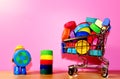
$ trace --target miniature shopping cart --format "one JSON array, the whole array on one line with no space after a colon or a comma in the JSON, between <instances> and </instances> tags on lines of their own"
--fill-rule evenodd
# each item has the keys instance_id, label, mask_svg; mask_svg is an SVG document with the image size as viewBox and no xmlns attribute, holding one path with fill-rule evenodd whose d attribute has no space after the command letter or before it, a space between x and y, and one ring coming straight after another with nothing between
<instances>
[{"instance_id":1,"label":"miniature shopping cart","mask_svg":"<svg viewBox=\"0 0 120 79\"><path fill-rule=\"evenodd\" d=\"M87 17L86 22L80 23L80 24L76 26L75 22L74 21L68 22L69 23L65 24L65 28L62 35L62 54L68 53L69 54L78 55L78 58L83 61L80 65L78 61L77 64L68 66L68 74L71 76L76 75L78 73L78 69L81 68L95 68L95 69L99 68L101 69L101 73L102 77L106 78L108 76L108 72L109 62L106 58L104 58L105 51L105 47L110 30L111 26L110 28L110 22L108 18L106 19L102 22L98 21L98 19L94 18ZM97 65L92 65L87 63L89 63L86 57L89 56L95 57L101 61L101 64ZM99 25L101 22L101 27L99 27ZM71 26L72 27L74 26L74 30L73 27L71 30ZM67 24L67 28L66 26Z\"/></svg>"}]
</instances>

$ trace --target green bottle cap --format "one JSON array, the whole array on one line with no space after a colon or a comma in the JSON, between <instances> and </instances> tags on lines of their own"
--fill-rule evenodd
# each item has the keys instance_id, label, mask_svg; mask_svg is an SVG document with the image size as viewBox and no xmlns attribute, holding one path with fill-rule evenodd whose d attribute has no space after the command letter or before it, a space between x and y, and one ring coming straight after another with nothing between
<instances>
[{"instance_id":1,"label":"green bottle cap","mask_svg":"<svg viewBox=\"0 0 120 79\"><path fill-rule=\"evenodd\" d=\"M53 55L53 51L51 50L41 50L40 53L40 55Z\"/></svg>"},{"instance_id":2,"label":"green bottle cap","mask_svg":"<svg viewBox=\"0 0 120 79\"><path fill-rule=\"evenodd\" d=\"M95 24L93 22L90 26L90 27L94 32L99 33L100 33L101 29Z\"/></svg>"},{"instance_id":3,"label":"green bottle cap","mask_svg":"<svg viewBox=\"0 0 120 79\"><path fill-rule=\"evenodd\" d=\"M52 71L52 69L40 69L40 74L44 74L45 75L54 73Z\"/></svg>"}]
</instances>

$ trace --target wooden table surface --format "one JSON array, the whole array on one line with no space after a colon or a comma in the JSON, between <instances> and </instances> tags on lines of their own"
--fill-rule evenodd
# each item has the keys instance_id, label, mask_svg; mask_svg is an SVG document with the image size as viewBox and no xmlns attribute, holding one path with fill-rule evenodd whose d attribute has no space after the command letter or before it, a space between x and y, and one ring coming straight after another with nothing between
<instances>
[{"instance_id":1,"label":"wooden table surface","mask_svg":"<svg viewBox=\"0 0 120 79\"><path fill-rule=\"evenodd\" d=\"M0 79L105 79L101 77L100 73L95 72L91 72L85 71L79 72L79 75L78 76L70 77L67 73L67 71L56 71L51 75L40 75L39 71L32 71L27 73L29 74L25 75L14 75L13 72L9 71L0 71ZM120 79L120 71L111 71L110 70L108 79Z\"/></svg>"}]
</instances>

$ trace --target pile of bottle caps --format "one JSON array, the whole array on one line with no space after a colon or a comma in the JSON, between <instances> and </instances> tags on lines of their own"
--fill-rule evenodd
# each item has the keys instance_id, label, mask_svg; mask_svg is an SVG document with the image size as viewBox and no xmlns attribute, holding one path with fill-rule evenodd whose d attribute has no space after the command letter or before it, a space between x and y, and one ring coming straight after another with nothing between
<instances>
[{"instance_id":1,"label":"pile of bottle caps","mask_svg":"<svg viewBox=\"0 0 120 79\"><path fill-rule=\"evenodd\" d=\"M40 74L46 74L44 75L51 74L54 72L52 71L53 69L52 70L53 64L53 51L51 50L41 50L40 57Z\"/></svg>"},{"instance_id":2,"label":"pile of bottle caps","mask_svg":"<svg viewBox=\"0 0 120 79\"><path fill-rule=\"evenodd\" d=\"M75 54L77 53L82 54L86 54L86 53L89 49L94 49L96 48L92 45L92 48L91 47L91 46L89 46L91 43L97 45L97 42L98 40L96 36L93 36L99 34L103 35L107 32L108 34L111 28L110 23L110 19L108 18L106 18L102 21L97 18L95 18L87 17L85 22L79 23L81 24L76 25L75 21L72 21L68 22L64 25L64 29L62 35L62 52L64 53L68 52L66 53L71 53ZM80 40L76 42L78 43L74 42L67 42L65 43L66 40L78 38L80 37L87 37L87 40ZM98 53L100 52L98 51L97 51ZM94 43L93 41L94 38ZM102 55L101 53L100 56ZM83 48L80 48L81 47Z\"/></svg>"}]
</instances>

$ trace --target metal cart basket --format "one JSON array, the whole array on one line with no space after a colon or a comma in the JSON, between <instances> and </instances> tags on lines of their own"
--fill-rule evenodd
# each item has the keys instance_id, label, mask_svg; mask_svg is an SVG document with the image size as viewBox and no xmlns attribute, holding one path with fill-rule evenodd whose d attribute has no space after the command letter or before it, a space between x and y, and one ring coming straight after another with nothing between
<instances>
[{"instance_id":1,"label":"metal cart basket","mask_svg":"<svg viewBox=\"0 0 120 79\"><path fill-rule=\"evenodd\" d=\"M84 61L81 63L83 64L79 64L79 62L77 62L77 64L72 65L68 66L68 74L71 76L76 75L78 73L78 69L81 68L95 68L95 69L99 68L101 69L101 73L102 77L106 78L108 76L108 72L109 62L106 58L104 58L105 51L105 47L107 40L107 38L109 34L109 30L108 30L110 27L110 25L106 27L107 28L103 30L104 27L102 27L100 28L100 32L98 33L94 32L90 27L91 33L88 35L82 35L75 37L72 38L68 37L68 38L63 40L62 43L62 53L65 54L63 53L73 54L77 54L79 59ZM87 61L86 56L88 56L97 57L101 62L101 64L99 65L94 65L88 64L88 59ZM90 24L89 22L88 24Z\"/></svg>"}]
</instances>

